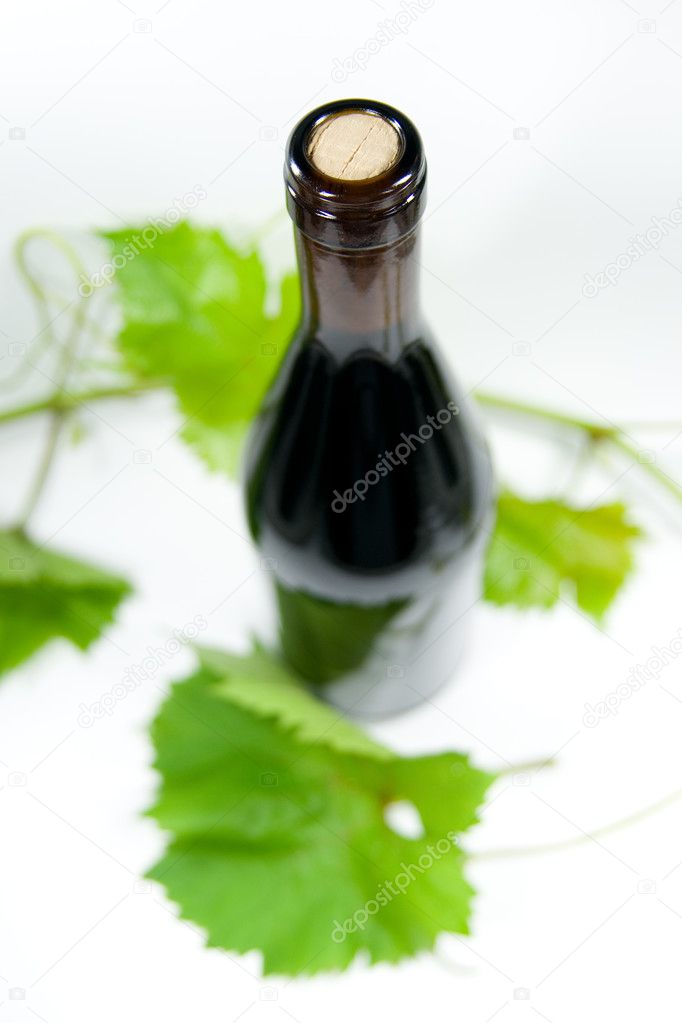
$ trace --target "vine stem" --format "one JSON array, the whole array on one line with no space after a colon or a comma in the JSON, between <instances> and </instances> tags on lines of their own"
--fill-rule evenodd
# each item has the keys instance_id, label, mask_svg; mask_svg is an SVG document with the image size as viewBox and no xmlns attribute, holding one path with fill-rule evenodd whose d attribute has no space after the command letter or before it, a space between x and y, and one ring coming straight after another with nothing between
<instances>
[{"instance_id":1,"label":"vine stem","mask_svg":"<svg viewBox=\"0 0 682 1023\"><path fill-rule=\"evenodd\" d=\"M528 773L540 770L549 767L556 766L556 760L552 757L547 757L540 759L527 761L523 762L511 763L502 768L498 769L494 772L498 777L506 777L511 775Z\"/></svg>"},{"instance_id":2,"label":"vine stem","mask_svg":"<svg viewBox=\"0 0 682 1023\"><path fill-rule=\"evenodd\" d=\"M619 432L615 432L609 439L612 444L635 461L654 478L678 500L682 501L682 487L670 476L654 462L642 460L640 451Z\"/></svg>"},{"instance_id":3,"label":"vine stem","mask_svg":"<svg viewBox=\"0 0 682 1023\"><path fill-rule=\"evenodd\" d=\"M141 382L133 384L114 385L94 387L72 392L64 391L60 394L54 393L46 398L36 400L0 413L0 424L17 420L39 413L60 411L67 412L83 404L104 399L134 397L143 392L160 389L166 386L161 382Z\"/></svg>"},{"instance_id":4,"label":"vine stem","mask_svg":"<svg viewBox=\"0 0 682 1023\"><path fill-rule=\"evenodd\" d=\"M592 442L607 442L637 463L641 469L654 479L674 497L682 503L682 486L654 462L642 458L642 452L628 440L622 429L616 426L606 426L591 420L563 413L556 410L481 391L475 391L474 396L480 405L525 417L541 419L569 428L584 432ZM160 389L165 386L162 380L90 388L74 393L66 393L63 389L45 398L0 412L0 424L16 420L38 413L48 411L66 412L81 404L107 398L131 397L145 391ZM649 428L657 428L659 424L653 422L645 425Z\"/></svg>"},{"instance_id":5,"label":"vine stem","mask_svg":"<svg viewBox=\"0 0 682 1023\"><path fill-rule=\"evenodd\" d=\"M61 431L64 412L52 412L50 425L46 441L22 511L14 528L20 531L24 530L39 501L47 481L56 452Z\"/></svg>"},{"instance_id":6,"label":"vine stem","mask_svg":"<svg viewBox=\"0 0 682 1023\"><path fill-rule=\"evenodd\" d=\"M585 432L593 442L603 441L611 444L638 464L640 468L654 479L680 502L682 502L682 486L655 463L642 457L642 452L628 440L620 427L613 425L608 426L586 419L559 412L555 410L476 390L473 395L481 405L518 415L542 419Z\"/></svg>"},{"instance_id":7,"label":"vine stem","mask_svg":"<svg viewBox=\"0 0 682 1023\"><path fill-rule=\"evenodd\" d=\"M26 250L32 240L43 238L58 248L78 276L85 271L76 252L61 236L52 232L37 229L25 232L18 238L15 247L16 263L20 273L33 295L43 326L43 332L49 336L51 328L48 311L48 297L41 283L33 276L27 263ZM55 456L63 423L68 414L67 409L55 403L51 409L51 419L43 451L23 509L15 528L23 531L37 505L44 490ZM84 300L79 298L76 303L70 329L61 351L56 373L54 398L59 399L64 393L72 365L77 355L80 338L85 323Z\"/></svg>"},{"instance_id":8,"label":"vine stem","mask_svg":"<svg viewBox=\"0 0 682 1023\"><path fill-rule=\"evenodd\" d=\"M564 851L591 841L595 841L641 822L665 809L682 798L682 788L672 793L655 803L597 829L589 833L585 832L571 838L552 843L540 844L534 846L485 850L475 853L467 854L467 858L472 861L483 861L533 856Z\"/></svg>"}]
</instances>

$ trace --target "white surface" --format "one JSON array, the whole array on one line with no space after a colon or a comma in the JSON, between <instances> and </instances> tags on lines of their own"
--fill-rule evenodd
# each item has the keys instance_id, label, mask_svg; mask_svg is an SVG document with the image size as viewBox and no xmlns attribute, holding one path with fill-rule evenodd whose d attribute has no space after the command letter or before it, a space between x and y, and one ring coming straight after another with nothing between
<instances>
[{"instance_id":1,"label":"white surface","mask_svg":"<svg viewBox=\"0 0 682 1023\"><path fill-rule=\"evenodd\" d=\"M601 270L682 197L682 3L617 0L436 2L342 84L331 74L401 9L382 2L217 4L172 0L164 4L32 0L5 6L0 37L0 185L3 194L0 353L8 356L10 339L30 340L37 329L10 263L10 243L19 230L38 223L80 228L158 215L199 182L208 191L197 218L229 225L259 224L282 206L281 163L285 136L297 114L326 99L362 94L404 107L423 131L430 162L430 207L425 229L424 302L463 381L608 419L679 418L682 228L595 298L581 297L584 275ZM135 894L133 883L163 848L161 833L138 815L155 790L146 729L169 681L192 662L184 651L89 730L78 725L79 706L106 694L125 671L197 614L210 614L207 636L216 643L241 644L263 609L264 580L243 533L238 491L205 471L172 436L178 424L170 400L158 395L135 404L101 406L84 445L64 451L34 528L40 537L124 571L138 585L116 628L86 658L57 643L3 683L0 692L0 755L4 772L27 772L27 784L1 790L0 896L2 931L0 1021L113 1021L118 1019L297 1021L364 1019L371 1010L395 1021L455 1016L472 1022L672 1019L677 1004L682 923L681 804L626 832L553 856L473 864L470 875L480 891L470 940L444 939L437 957L310 981L259 981L257 956L238 959L203 949L200 933L175 920L161 893ZM481 850L568 838L629 813L681 786L682 663L675 662L596 729L583 726L584 703L602 699L680 629L678 509L652 494L636 470L621 462L584 492L628 497L651 537L640 547L639 572L610 615L605 635L565 604L548 617L477 608L472 646L457 682L431 706L377 731L405 752L461 747L490 767L561 751L559 766L524 784L501 781L470 844ZM495 436L500 474L541 494L558 490L569 478L571 451L499 428ZM14 510L41 437L38 422L26 422L2 429L2 517ZM675 475L682 471L682 437L672 428L641 439ZM283 221L274 236L286 261L290 234ZM153 452L152 464L133 464L136 448ZM16 126L26 128L25 141L8 138ZM643 879L657 885L649 895L637 890Z\"/></svg>"}]
</instances>

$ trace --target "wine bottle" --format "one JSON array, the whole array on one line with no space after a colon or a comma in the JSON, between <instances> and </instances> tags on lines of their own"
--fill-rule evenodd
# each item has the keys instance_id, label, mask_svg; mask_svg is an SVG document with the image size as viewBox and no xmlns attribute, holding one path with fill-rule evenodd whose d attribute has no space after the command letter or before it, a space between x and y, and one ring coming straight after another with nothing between
<instances>
[{"instance_id":1,"label":"wine bottle","mask_svg":"<svg viewBox=\"0 0 682 1023\"><path fill-rule=\"evenodd\" d=\"M297 123L288 142L285 163L287 206L293 220L302 294L302 319L250 435L246 459L246 499L249 528L273 572L282 651L289 664L333 703L352 715L378 717L402 711L430 697L452 673L471 625L471 611L480 596L483 554L492 516L493 486L488 451L466 401L445 367L419 306L419 220L424 208L426 167L421 139L411 121L396 109L379 102L345 99L314 110Z\"/></svg>"}]
</instances>

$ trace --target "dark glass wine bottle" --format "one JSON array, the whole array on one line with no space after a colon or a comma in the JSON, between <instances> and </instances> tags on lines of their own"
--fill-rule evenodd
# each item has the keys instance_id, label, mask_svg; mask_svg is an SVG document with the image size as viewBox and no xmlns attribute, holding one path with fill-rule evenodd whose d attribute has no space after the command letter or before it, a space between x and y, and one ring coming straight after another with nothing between
<instances>
[{"instance_id":1,"label":"dark glass wine bottle","mask_svg":"<svg viewBox=\"0 0 682 1023\"><path fill-rule=\"evenodd\" d=\"M289 138L285 166L288 209L294 222L303 306L301 323L253 428L247 449L246 496L250 530L274 572L282 649L290 665L334 704L353 714L377 717L401 711L431 696L452 673L471 623L470 611L480 595L483 553L492 517L493 484L488 452L467 405L443 363L419 306L419 220L423 210L426 167L420 135L407 117L385 104L361 100L333 102L303 117Z\"/></svg>"}]
</instances>

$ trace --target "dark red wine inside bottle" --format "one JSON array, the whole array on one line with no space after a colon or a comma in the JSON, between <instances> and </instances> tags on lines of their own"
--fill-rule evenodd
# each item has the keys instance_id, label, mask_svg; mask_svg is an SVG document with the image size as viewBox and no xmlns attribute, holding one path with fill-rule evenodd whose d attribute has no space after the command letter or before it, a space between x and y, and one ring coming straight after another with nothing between
<instances>
[{"instance_id":1,"label":"dark red wine inside bottle","mask_svg":"<svg viewBox=\"0 0 682 1023\"><path fill-rule=\"evenodd\" d=\"M333 703L353 715L379 717L402 711L428 698L454 673L481 589L483 554L492 518L493 486L488 452L467 403L444 364L419 306L419 220L424 208L426 165L421 140L412 122L397 110L379 102L350 100L331 103L303 117L289 139L284 168L288 208L293 221L302 292L302 320L276 379L265 399L248 444L246 490L249 525L256 542L273 567L282 651L289 664Z\"/></svg>"}]
</instances>

